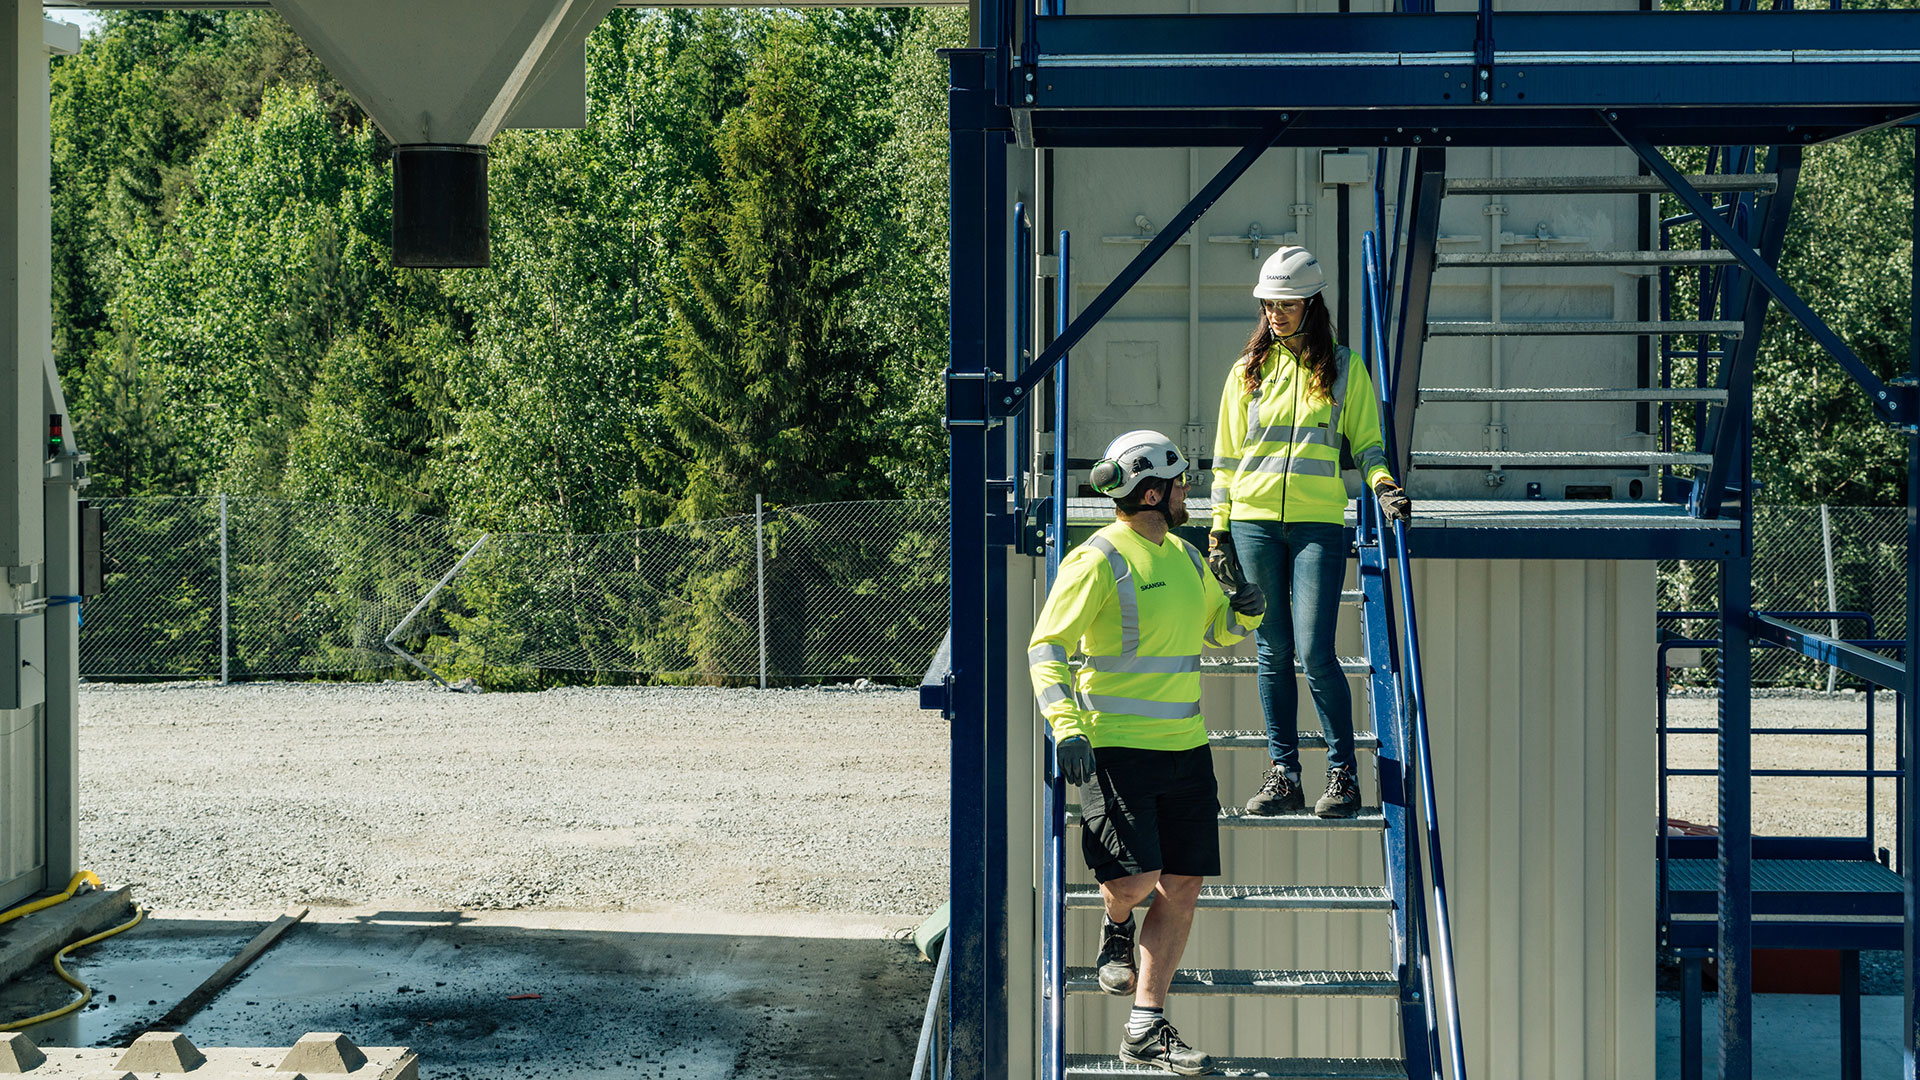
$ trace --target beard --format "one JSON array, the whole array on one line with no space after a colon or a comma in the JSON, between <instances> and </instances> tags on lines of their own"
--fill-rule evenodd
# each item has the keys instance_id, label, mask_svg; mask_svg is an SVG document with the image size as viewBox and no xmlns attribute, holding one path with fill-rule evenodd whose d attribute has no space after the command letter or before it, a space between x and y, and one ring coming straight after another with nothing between
<instances>
[{"instance_id":1,"label":"beard","mask_svg":"<svg viewBox=\"0 0 1920 1080\"><path fill-rule=\"evenodd\" d=\"M1178 527L1186 525L1190 519L1190 515L1184 504L1174 510L1162 510L1163 517L1167 520L1170 527Z\"/></svg>"}]
</instances>

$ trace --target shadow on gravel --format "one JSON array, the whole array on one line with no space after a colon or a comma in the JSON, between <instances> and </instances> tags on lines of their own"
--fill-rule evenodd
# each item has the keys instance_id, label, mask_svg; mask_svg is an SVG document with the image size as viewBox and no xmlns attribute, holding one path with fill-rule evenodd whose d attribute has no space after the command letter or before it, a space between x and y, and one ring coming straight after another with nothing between
<instances>
[{"instance_id":1,"label":"shadow on gravel","mask_svg":"<svg viewBox=\"0 0 1920 1080\"><path fill-rule=\"evenodd\" d=\"M202 1046L286 1046L307 1031L343 1031L361 1045L407 1045L421 1054L421 1076L450 1080L605 1076L666 1077L888 1078L909 1072L932 970L906 942L870 939L541 929L474 923L457 912L390 912L299 925L182 1029ZM95 1006L28 1032L42 1046L122 1045L233 955L260 924L162 917L82 953L72 968L96 988ZM66 1000L66 988L48 971L0 989L0 1016L31 1014Z\"/></svg>"}]
</instances>

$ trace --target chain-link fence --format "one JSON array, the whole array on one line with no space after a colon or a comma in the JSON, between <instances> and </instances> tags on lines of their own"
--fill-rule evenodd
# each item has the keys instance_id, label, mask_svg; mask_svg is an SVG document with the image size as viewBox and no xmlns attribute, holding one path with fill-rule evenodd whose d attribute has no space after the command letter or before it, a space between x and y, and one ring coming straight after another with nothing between
<instances>
[{"instance_id":1,"label":"chain-link fence","mask_svg":"<svg viewBox=\"0 0 1920 1080\"><path fill-rule=\"evenodd\" d=\"M491 685L529 684L543 671L740 680L918 676L939 643L947 618L947 509L943 502L856 502L794 507L673 527L608 534L483 534L437 519L359 507L261 498L102 499L108 591L85 606L81 645L83 675L247 678L261 675L378 673L414 660L445 679L472 677Z\"/></svg>"},{"instance_id":2,"label":"chain-link fence","mask_svg":"<svg viewBox=\"0 0 1920 1080\"><path fill-rule=\"evenodd\" d=\"M1753 608L1768 611L1839 611L1863 613L1871 618L1795 620L1811 629L1852 639L1905 637L1908 558L1904 507L1827 507L1757 506L1754 513ZM1718 608L1719 564L1711 561L1662 561L1659 570L1659 610L1709 611ZM1755 686L1844 687L1865 684L1803 656L1783 649L1764 648L1754 651L1752 681ZM1708 649L1701 667L1672 672L1679 684L1705 685L1716 679L1717 657ZM1717 625L1703 620L1664 620L1661 627L1690 637L1717 638Z\"/></svg>"}]
</instances>

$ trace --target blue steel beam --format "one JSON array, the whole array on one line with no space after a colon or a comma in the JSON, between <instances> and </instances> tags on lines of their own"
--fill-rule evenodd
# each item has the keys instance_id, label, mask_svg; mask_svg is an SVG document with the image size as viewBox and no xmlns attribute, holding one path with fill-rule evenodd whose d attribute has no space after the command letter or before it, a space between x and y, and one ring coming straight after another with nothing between
<instances>
[{"instance_id":1,"label":"blue steel beam","mask_svg":"<svg viewBox=\"0 0 1920 1080\"><path fill-rule=\"evenodd\" d=\"M1245 146L1165 227L1043 352L1036 362L1015 381L996 389L997 407L1008 415L1017 415L1032 397L1032 391L1057 363L1166 254L1209 207L1277 140L1291 119L1283 114L1263 133Z\"/></svg>"},{"instance_id":2,"label":"blue steel beam","mask_svg":"<svg viewBox=\"0 0 1920 1080\"><path fill-rule=\"evenodd\" d=\"M1743 332L1730 360L1722 365L1717 383L1729 393L1706 436L1714 458L1703 484L1696 485L1693 492L1694 513L1713 519L1721 515L1729 471L1750 448L1754 366L1761 341L1770 294L1751 273L1744 279ZM1803 154L1799 146L1788 145L1774 148L1769 170L1779 176L1777 189L1766 197L1761 213L1759 256L1769 267L1777 264L1782 250Z\"/></svg>"},{"instance_id":3,"label":"blue steel beam","mask_svg":"<svg viewBox=\"0 0 1920 1080\"><path fill-rule=\"evenodd\" d=\"M1508 12L1498 14L1499 48L1476 69L1486 39L1478 13L1286 14L1063 16L1036 19L1035 109L1093 109L1125 106L1180 110L1266 109L1569 108L1663 108L1850 105L1875 106L1914 101L1915 72L1920 70L1920 14L1910 11L1763 13L1599 12ZM1479 70L1497 66L1498 75L1482 81ZM1890 123L1915 110L1886 117Z\"/></svg>"},{"instance_id":4,"label":"blue steel beam","mask_svg":"<svg viewBox=\"0 0 1920 1080\"><path fill-rule=\"evenodd\" d=\"M1775 272L1764 257L1750 245L1645 137L1610 113L1602 114L1624 143L1700 218L1701 222L1778 303L1789 312L1824 349L1839 362L1867 394L1869 404L1882 419L1898 423L1912 423L1920 412L1912 386L1890 386L1881 380L1811 308Z\"/></svg>"},{"instance_id":5,"label":"blue steel beam","mask_svg":"<svg viewBox=\"0 0 1920 1080\"><path fill-rule=\"evenodd\" d=\"M1275 145L1286 147L1372 146L1405 148L1438 145L1452 147L1617 146L1619 141L1591 109L1487 105L1469 109L1329 107L1288 111L1294 123ZM1913 114L1920 104L1912 101L1897 105L1855 106L1714 106L1668 109L1653 106L1613 109L1657 145L1703 145L1729 139L1761 145L1814 144L1888 124ZM1251 108L1201 111L1154 107L1121 95L1110 108L1026 109L1033 145L1045 147L1238 147L1259 134L1275 112Z\"/></svg>"},{"instance_id":6,"label":"blue steel beam","mask_svg":"<svg viewBox=\"0 0 1920 1080\"><path fill-rule=\"evenodd\" d=\"M1845 641L1804 629L1770 616L1756 615L1749 627L1754 639L1777 644L1861 678L1877 686L1904 693L1908 682L1907 665Z\"/></svg>"},{"instance_id":7,"label":"blue steel beam","mask_svg":"<svg viewBox=\"0 0 1920 1080\"><path fill-rule=\"evenodd\" d=\"M1404 483L1408 477L1428 312L1439 230L1440 208L1445 192L1446 150L1431 147L1421 149L1416 157L1410 220L1407 226L1407 260L1404 278L1396 285L1400 307L1397 338L1392 351L1393 371L1376 373L1376 379L1392 379L1395 414L1391 419L1395 440L1388 452L1393 455L1394 476Z\"/></svg>"}]
</instances>

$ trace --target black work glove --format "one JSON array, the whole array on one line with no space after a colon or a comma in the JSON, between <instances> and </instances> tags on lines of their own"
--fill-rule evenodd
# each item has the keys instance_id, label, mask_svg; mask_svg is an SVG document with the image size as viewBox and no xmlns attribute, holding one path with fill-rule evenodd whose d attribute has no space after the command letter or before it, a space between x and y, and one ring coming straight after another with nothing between
<instances>
[{"instance_id":1,"label":"black work glove","mask_svg":"<svg viewBox=\"0 0 1920 1080\"><path fill-rule=\"evenodd\" d=\"M1377 497L1384 520L1410 523L1412 515L1411 501L1400 487L1391 480L1382 480L1376 488Z\"/></svg>"},{"instance_id":2,"label":"black work glove","mask_svg":"<svg viewBox=\"0 0 1920 1080\"><path fill-rule=\"evenodd\" d=\"M1226 592L1234 594L1244 580L1242 567L1230 533L1221 529L1210 532L1210 545L1206 563Z\"/></svg>"},{"instance_id":3,"label":"black work glove","mask_svg":"<svg viewBox=\"0 0 1920 1080\"><path fill-rule=\"evenodd\" d=\"M1255 583L1245 580L1238 589L1230 593L1230 607L1239 614L1249 616L1263 616L1266 610L1266 601L1263 590Z\"/></svg>"},{"instance_id":4,"label":"black work glove","mask_svg":"<svg viewBox=\"0 0 1920 1080\"><path fill-rule=\"evenodd\" d=\"M1056 755L1062 777L1075 786L1086 784L1092 780L1095 772L1094 753L1087 738L1075 735L1059 741L1056 748Z\"/></svg>"}]
</instances>

